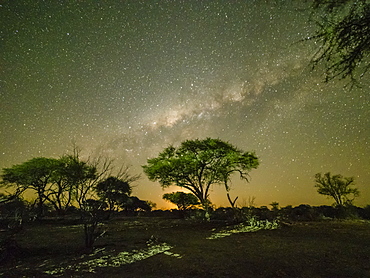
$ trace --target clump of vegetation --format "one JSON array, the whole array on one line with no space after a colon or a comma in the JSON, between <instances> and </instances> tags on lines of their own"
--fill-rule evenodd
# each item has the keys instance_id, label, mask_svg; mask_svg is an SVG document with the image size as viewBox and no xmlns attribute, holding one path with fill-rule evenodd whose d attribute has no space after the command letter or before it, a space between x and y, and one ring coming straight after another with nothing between
<instances>
[{"instance_id":1,"label":"clump of vegetation","mask_svg":"<svg viewBox=\"0 0 370 278\"><path fill-rule=\"evenodd\" d=\"M58 159L41 157L32 159L23 163L8 168L4 168L1 177L1 185L6 188L14 191L14 198L21 198L26 192L32 192L36 197L36 208L35 219L42 220L47 213L46 208L48 204L52 207L58 216L63 216L71 209L72 205L77 207L75 211L84 227L85 245L87 249L91 250L95 241L101 234L95 231L101 222L109 218L111 212L118 208L132 211L137 209L150 210L150 205L134 196L130 196L131 192L131 183L137 180L139 176L130 175L127 167L121 168L116 175L113 175L113 169L111 160L99 158L94 160L89 159L85 160L81 159L78 151L75 147L73 155L65 155Z\"/></svg>"},{"instance_id":2,"label":"clump of vegetation","mask_svg":"<svg viewBox=\"0 0 370 278\"><path fill-rule=\"evenodd\" d=\"M214 233L209 237L206 238L209 239L213 239L222 238L228 236L232 234L249 232L253 232L258 231L263 229L266 230L273 230L278 228L279 227L279 223L276 219L271 222L267 220L258 220L254 217L251 217L251 218L244 222L234 226L230 228L223 229L220 231Z\"/></svg>"}]
</instances>

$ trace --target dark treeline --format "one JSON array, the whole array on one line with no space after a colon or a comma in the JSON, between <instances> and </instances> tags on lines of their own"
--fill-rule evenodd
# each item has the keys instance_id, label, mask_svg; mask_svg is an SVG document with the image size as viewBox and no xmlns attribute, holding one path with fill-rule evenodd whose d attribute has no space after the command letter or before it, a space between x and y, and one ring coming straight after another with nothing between
<instances>
[{"instance_id":1,"label":"dark treeline","mask_svg":"<svg viewBox=\"0 0 370 278\"><path fill-rule=\"evenodd\" d=\"M270 209L266 206L256 207L245 207L241 208L221 207L211 210L210 217L211 221L240 222L254 216L259 220L267 220L271 221L277 219L283 222L312 221L321 221L347 219L359 219L370 220L370 204L365 207L349 206L344 207L321 205L323 206L311 206L307 204L303 204L296 206L288 206L280 208L274 208ZM172 209L170 210L159 210L143 211L145 210L126 212L123 211L116 214L116 216L132 216L171 218L183 218L191 220L202 220L203 213L205 213L203 209L190 209L185 211L176 209ZM238 218L235 217L237 214Z\"/></svg>"}]
</instances>

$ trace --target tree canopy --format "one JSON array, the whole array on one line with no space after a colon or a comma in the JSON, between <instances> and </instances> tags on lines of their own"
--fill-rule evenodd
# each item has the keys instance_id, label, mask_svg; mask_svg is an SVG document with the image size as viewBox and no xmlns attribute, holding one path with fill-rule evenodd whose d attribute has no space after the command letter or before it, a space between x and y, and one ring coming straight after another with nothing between
<instances>
[{"instance_id":1,"label":"tree canopy","mask_svg":"<svg viewBox=\"0 0 370 278\"><path fill-rule=\"evenodd\" d=\"M351 204L354 198L355 197L359 196L359 191L357 188L353 188L350 186L354 185L354 177L344 177L341 175L331 175L330 172L323 174L319 173L315 174L315 182L316 182L315 186L319 194L325 195L333 198L337 206L341 206ZM351 194L353 197L351 200L349 197Z\"/></svg>"},{"instance_id":2,"label":"tree canopy","mask_svg":"<svg viewBox=\"0 0 370 278\"><path fill-rule=\"evenodd\" d=\"M92 187L89 184L96 180L99 176L96 165L89 164L89 162L81 161L77 155L65 155L58 159L41 157L31 159L20 164L14 165L9 168L4 168L1 175L2 181L2 185L6 187L15 189L15 194L20 195L29 190L36 192L38 210L37 214L40 218L43 214L43 207L46 202L50 203L57 211L63 211L70 205L72 201L76 201L80 207L91 191Z\"/></svg>"},{"instance_id":3,"label":"tree canopy","mask_svg":"<svg viewBox=\"0 0 370 278\"><path fill-rule=\"evenodd\" d=\"M162 187L165 188L174 185L188 189L191 192L197 197L203 206L207 206L210 188L212 184L224 184L227 190L229 189L228 183L232 174L237 172L241 179L248 181L249 171L253 168L257 168L259 164L257 156L253 153L240 150L229 143L218 139L207 138L203 140L189 140L182 142L178 148L171 146L164 149L156 158L148 159L147 164L143 166L144 171L150 180L155 181L159 181Z\"/></svg>"},{"instance_id":4,"label":"tree canopy","mask_svg":"<svg viewBox=\"0 0 370 278\"><path fill-rule=\"evenodd\" d=\"M343 79L349 77L352 82L356 82L358 78L363 76L368 70L370 66L369 60L370 48L370 1L366 0L355 1L349 0L336 1L318 0L313 0L313 16L316 16L316 20L318 28L313 36L309 38L313 40L321 46L312 60L314 68L319 64L324 64L326 76L324 80L328 81L337 78Z\"/></svg>"},{"instance_id":5,"label":"tree canopy","mask_svg":"<svg viewBox=\"0 0 370 278\"><path fill-rule=\"evenodd\" d=\"M8 187L13 187L16 191L15 195L20 195L25 191L29 189L33 190L37 193L38 214L40 217L43 213L44 204L46 200L50 199L50 186L55 178L55 173L61 163L56 159L41 157L37 157L39 158L34 158L21 164L15 165L9 168L4 168L1 176L2 180L2 184Z\"/></svg>"},{"instance_id":6,"label":"tree canopy","mask_svg":"<svg viewBox=\"0 0 370 278\"><path fill-rule=\"evenodd\" d=\"M163 195L163 199L169 201L174 204L178 207L178 209L183 211L188 209L199 204L199 200L198 199L194 194L190 193L186 193L181 191L176 191L178 192L167 193Z\"/></svg>"},{"instance_id":7,"label":"tree canopy","mask_svg":"<svg viewBox=\"0 0 370 278\"><path fill-rule=\"evenodd\" d=\"M127 201L132 191L132 189L129 183L120 179L116 177L111 176L106 179L98 183L95 189L100 199L108 204L109 211L112 211L116 209Z\"/></svg>"},{"instance_id":8,"label":"tree canopy","mask_svg":"<svg viewBox=\"0 0 370 278\"><path fill-rule=\"evenodd\" d=\"M152 207L151 206L152 203L144 200L142 200L135 196L130 196L125 202L121 204L121 208L125 210L126 212L131 211L131 212L138 211L151 211Z\"/></svg>"}]
</instances>

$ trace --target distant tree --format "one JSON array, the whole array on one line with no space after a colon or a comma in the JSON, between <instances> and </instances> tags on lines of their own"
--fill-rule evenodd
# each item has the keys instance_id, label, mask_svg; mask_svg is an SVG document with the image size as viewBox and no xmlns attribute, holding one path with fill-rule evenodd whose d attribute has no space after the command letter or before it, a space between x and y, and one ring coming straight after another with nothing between
<instances>
[{"instance_id":1,"label":"distant tree","mask_svg":"<svg viewBox=\"0 0 370 278\"><path fill-rule=\"evenodd\" d=\"M330 172L323 174L319 173L315 174L315 182L316 182L315 186L317 189L318 193L333 198L337 206L342 206L352 204L353 199L359 195L359 189L351 187L354 183L354 178L352 177L347 178L340 175L331 175ZM351 194L353 197L351 200L349 197Z\"/></svg>"},{"instance_id":2,"label":"distant tree","mask_svg":"<svg viewBox=\"0 0 370 278\"><path fill-rule=\"evenodd\" d=\"M370 50L370 2L366 0L352 1L354 0L329 1L325 0L313 0L313 15L318 15L317 24L318 28L315 34L308 38L319 44L320 46L312 61L314 67L322 63L326 66L326 81L338 78L342 79L350 77L353 83L356 81L358 76L362 77L368 70L370 66L369 60Z\"/></svg>"},{"instance_id":3,"label":"distant tree","mask_svg":"<svg viewBox=\"0 0 370 278\"><path fill-rule=\"evenodd\" d=\"M158 205L154 202L147 200L146 202L151 208L151 210L155 209L157 206Z\"/></svg>"},{"instance_id":4,"label":"distant tree","mask_svg":"<svg viewBox=\"0 0 370 278\"><path fill-rule=\"evenodd\" d=\"M244 152L238 149L230 144L219 139L214 139L208 138L204 140L189 140L182 142L179 148L169 146L160 153L157 158L148 159L148 164L143 167L144 171L150 180L155 181L159 181L162 187L165 188L174 185L187 189L197 197L203 207L209 208L209 193L211 185L216 184L224 184L228 188L227 183L233 173L238 172L241 179L247 180L249 171L253 168L257 168L258 164L258 159L254 153Z\"/></svg>"},{"instance_id":5,"label":"distant tree","mask_svg":"<svg viewBox=\"0 0 370 278\"><path fill-rule=\"evenodd\" d=\"M278 211L279 209L279 203L277 202L273 202L269 205L271 206L273 211Z\"/></svg>"},{"instance_id":6,"label":"distant tree","mask_svg":"<svg viewBox=\"0 0 370 278\"><path fill-rule=\"evenodd\" d=\"M132 183L140 179L140 175L135 175L131 174L128 166L123 166L119 171L116 176L111 176L99 182L96 186L95 190L99 198L108 204L108 209L110 213L117 209L128 200L132 192Z\"/></svg>"},{"instance_id":7,"label":"distant tree","mask_svg":"<svg viewBox=\"0 0 370 278\"><path fill-rule=\"evenodd\" d=\"M187 193L179 191L176 192L168 193L167 193L163 195L163 199L168 201L174 204L179 208L177 209L184 211L190 208L199 204L199 200L198 199L195 195L191 193Z\"/></svg>"},{"instance_id":8,"label":"distant tree","mask_svg":"<svg viewBox=\"0 0 370 278\"><path fill-rule=\"evenodd\" d=\"M111 212L118 209L119 206L127 201L132 191L132 189L128 182L123 181L115 177L110 176L106 179L98 183L95 189L100 199L108 204L108 210Z\"/></svg>"},{"instance_id":9,"label":"distant tree","mask_svg":"<svg viewBox=\"0 0 370 278\"><path fill-rule=\"evenodd\" d=\"M130 196L125 202L121 204L121 208L123 208L126 212L145 211L151 211L152 207L150 202L144 200L140 200L138 197L134 196Z\"/></svg>"},{"instance_id":10,"label":"distant tree","mask_svg":"<svg viewBox=\"0 0 370 278\"><path fill-rule=\"evenodd\" d=\"M15 188L16 193L14 194L19 195L29 189L35 191L37 198L37 205L38 209L37 216L42 217L44 213L43 209L45 201L49 199L50 191L50 185L55 171L59 164L59 161L56 159L41 157L37 158L34 158L21 164L15 165L9 168L4 168L1 176L2 180L2 185L7 187L11 187Z\"/></svg>"}]
</instances>

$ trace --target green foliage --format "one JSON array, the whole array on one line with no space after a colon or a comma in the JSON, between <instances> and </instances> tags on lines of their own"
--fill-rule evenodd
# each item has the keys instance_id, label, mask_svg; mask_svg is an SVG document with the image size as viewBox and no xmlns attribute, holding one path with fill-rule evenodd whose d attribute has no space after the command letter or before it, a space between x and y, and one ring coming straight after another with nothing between
<instances>
[{"instance_id":1,"label":"green foliage","mask_svg":"<svg viewBox=\"0 0 370 278\"><path fill-rule=\"evenodd\" d=\"M228 182L232 174L236 172L239 173L241 179L248 180L248 173L253 168L257 168L258 164L258 159L254 153L244 152L238 149L230 144L219 139L214 139L208 138L204 140L189 140L182 142L179 148L169 146L160 153L157 158L148 159L147 164L143 166L144 171L150 180L155 181L159 181L162 187L165 188L174 185L185 188L192 192L199 200L203 206L207 206L209 194L210 186L214 184L225 184L227 190L229 189Z\"/></svg>"},{"instance_id":2,"label":"green foliage","mask_svg":"<svg viewBox=\"0 0 370 278\"><path fill-rule=\"evenodd\" d=\"M1 176L2 180L2 183L8 187L12 186L16 186L17 192L18 194L29 188L41 191L49 182L58 164L58 160L44 157L40 157L38 158L34 158L28 161L21 164L15 165L10 168L4 168Z\"/></svg>"},{"instance_id":3,"label":"green foliage","mask_svg":"<svg viewBox=\"0 0 370 278\"><path fill-rule=\"evenodd\" d=\"M318 31L310 38L320 44L320 48L313 59L313 66L315 67L320 63L324 63L326 68L326 81L339 77L340 79L350 77L353 83L356 81L356 75L363 76L368 70L370 66L368 57L370 53L370 2L367 0L353 1L349 0L339 1L314 0L313 9L320 16L317 20Z\"/></svg>"},{"instance_id":4,"label":"green foliage","mask_svg":"<svg viewBox=\"0 0 370 278\"><path fill-rule=\"evenodd\" d=\"M21 164L15 165L9 168L4 168L1 176L2 180L2 184L9 188L10 187L14 187L17 195L21 194L28 189L35 190L37 195L38 211L38 216L43 216L43 211L44 203L48 198L50 187L50 185L52 182L54 174L59 165L59 161L56 159L42 157L34 158Z\"/></svg>"},{"instance_id":5,"label":"green foliage","mask_svg":"<svg viewBox=\"0 0 370 278\"><path fill-rule=\"evenodd\" d=\"M140 209L147 210L151 209L150 205L144 201L137 199L130 200L131 189L129 182L137 180L140 176L132 176L127 172L128 168L122 168L117 176L125 179L125 181L112 176L105 178L111 174L111 160L98 158L92 162L88 160L84 161L80 159L78 151L74 149L74 155L65 155L58 159L46 158L42 157L38 158L34 158L21 164L3 169L1 185L9 188L13 188L17 197L21 195L27 190L31 190L36 192L38 209L37 216L43 217L46 205L51 204L58 213L64 212L72 203L77 204L84 228L85 236L85 246L91 249L96 239L96 230L102 220L107 219L107 203L110 211L119 205L121 206L126 205L129 200L130 208L135 210ZM102 199L96 201L96 193ZM0 203L3 198L0 197Z\"/></svg>"},{"instance_id":6,"label":"green foliage","mask_svg":"<svg viewBox=\"0 0 370 278\"><path fill-rule=\"evenodd\" d=\"M317 173L315 176L315 182L316 182L315 186L319 194L325 195L333 198L337 206L351 205L355 197L359 196L359 191L357 188L353 188L350 186L354 185L354 178L352 177L347 178L340 175L335 175L331 176L330 172L323 174ZM353 199L349 199L349 195L353 195Z\"/></svg>"},{"instance_id":7,"label":"green foliage","mask_svg":"<svg viewBox=\"0 0 370 278\"><path fill-rule=\"evenodd\" d=\"M2 185L8 188L13 188L16 195L21 195L27 190L35 191L37 197L38 211L38 216L41 217L44 212L44 206L45 202L49 202L57 211L61 211L67 208L74 199L80 206L91 188L88 185L89 182L96 179L98 175L96 167L86 162L79 159L78 155L67 155L58 159L41 157L32 159L20 164L8 168L4 168L1 176L2 180Z\"/></svg>"},{"instance_id":8,"label":"green foliage","mask_svg":"<svg viewBox=\"0 0 370 278\"><path fill-rule=\"evenodd\" d=\"M190 208L199 204L199 200L198 199L194 194L177 191L178 192L167 193L163 195L163 199L169 201L177 206L179 210L186 210Z\"/></svg>"}]
</instances>

